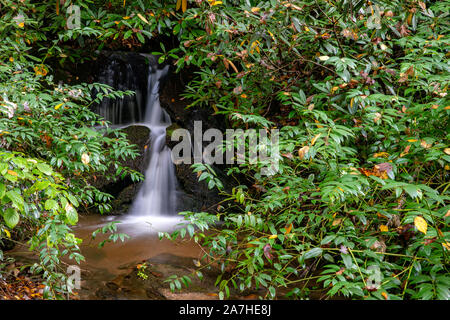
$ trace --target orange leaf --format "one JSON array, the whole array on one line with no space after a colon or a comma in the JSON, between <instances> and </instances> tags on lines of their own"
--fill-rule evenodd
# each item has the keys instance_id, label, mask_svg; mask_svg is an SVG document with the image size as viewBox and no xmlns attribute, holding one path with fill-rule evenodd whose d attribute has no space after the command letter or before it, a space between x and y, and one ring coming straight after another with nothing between
<instances>
[{"instance_id":1,"label":"orange leaf","mask_svg":"<svg viewBox=\"0 0 450 320\"><path fill-rule=\"evenodd\" d=\"M10 170L6 171L9 172L7 173L13 176L17 176L18 174L14 171Z\"/></svg>"},{"instance_id":2,"label":"orange leaf","mask_svg":"<svg viewBox=\"0 0 450 320\"><path fill-rule=\"evenodd\" d=\"M187 9L187 0L182 0L182 12L184 13Z\"/></svg>"},{"instance_id":3,"label":"orange leaf","mask_svg":"<svg viewBox=\"0 0 450 320\"><path fill-rule=\"evenodd\" d=\"M293 225L291 222L288 227L286 229L285 234L289 234L291 232Z\"/></svg>"}]
</instances>

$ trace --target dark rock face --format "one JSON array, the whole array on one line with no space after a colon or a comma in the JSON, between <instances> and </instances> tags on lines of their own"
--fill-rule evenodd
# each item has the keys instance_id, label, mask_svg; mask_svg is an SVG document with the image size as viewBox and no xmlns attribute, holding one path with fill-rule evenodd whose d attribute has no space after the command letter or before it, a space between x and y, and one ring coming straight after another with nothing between
<instances>
[{"instance_id":1,"label":"dark rock face","mask_svg":"<svg viewBox=\"0 0 450 320\"><path fill-rule=\"evenodd\" d=\"M113 99L105 98L100 105L94 106L94 111L109 120L114 124L124 124L140 122L144 119L145 111L145 103L147 99L148 91L148 78L150 66L158 66L154 56L141 54L130 52L101 52L94 67L94 81L97 82L107 84L117 90L125 91L130 90L136 93L131 96L126 96L122 99Z\"/></svg>"},{"instance_id":2,"label":"dark rock face","mask_svg":"<svg viewBox=\"0 0 450 320\"><path fill-rule=\"evenodd\" d=\"M211 115L211 109L195 107L187 108L190 102L185 99L182 96L186 83L189 82L192 72L178 73L169 73L168 77L161 88L160 95L161 106L166 110L171 117L173 124L167 128L166 144L171 148L179 142L171 140L171 135L174 130L180 128L187 129L190 133L193 142L194 121L201 121L203 132L210 128L216 128L225 132L226 126L226 122L222 116ZM191 207L184 210L201 211L206 211L211 212L215 210L218 204L223 198L216 189L209 190L205 181L199 182L197 174L192 172L191 164L176 164L176 173L181 189L185 192L182 201L190 201ZM231 185L231 181L229 177L224 174L225 165L219 165L217 166L212 166L226 188ZM204 147L209 143L204 143Z\"/></svg>"},{"instance_id":3,"label":"dark rock face","mask_svg":"<svg viewBox=\"0 0 450 320\"><path fill-rule=\"evenodd\" d=\"M109 180L105 177L115 175L115 170L111 165L106 174L91 182L92 185L101 190L114 196L114 200L112 202L112 214L121 214L127 212L128 207L130 206L138 190L140 183L134 183L129 176L123 179L119 178L116 180ZM130 143L136 145L140 155L134 159L127 159L119 161L122 165L144 174L149 161L146 150L147 150L150 144L150 130L148 127L139 125L132 125L119 130L126 134Z\"/></svg>"}]
</instances>

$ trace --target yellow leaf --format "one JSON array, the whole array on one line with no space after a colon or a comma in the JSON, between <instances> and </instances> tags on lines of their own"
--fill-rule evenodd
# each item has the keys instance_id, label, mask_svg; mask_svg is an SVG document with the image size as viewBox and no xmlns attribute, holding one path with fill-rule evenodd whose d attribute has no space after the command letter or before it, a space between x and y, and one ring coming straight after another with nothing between
<instances>
[{"instance_id":1,"label":"yellow leaf","mask_svg":"<svg viewBox=\"0 0 450 320\"><path fill-rule=\"evenodd\" d=\"M184 13L187 9L187 0L182 0L182 12Z\"/></svg>"},{"instance_id":2,"label":"yellow leaf","mask_svg":"<svg viewBox=\"0 0 450 320\"><path fill-rule=\"evenodd\" d=\"M202 266L201 265L200 261L199 261L195 259L193 261L195 266L198 267Z\"/></svg>"},{"instance_id":3,"label":"yellow leaf","mask_svg":"<svg viewBox=\"0 0 450 320\"><path fill-rule=\"evenodd\" d=\"M275 239L279 236L275 234L276 235L273 235L269 236L269 239Z\"/></svg>"},{"instance_id":4,"label":"yellow leaf","mask_svg":"<svg viewBox=\"0 0 450 320\"><path fill-rule=\"evenodd\" d=\"M411 142L416 142L419 140L415 139L409 139L406 141Z\"/></svg>"},{"instance_id":5,"label":"yellow leaf","mask_svg":"<svg viewBox=\"0 0 450 320\"><path fill-rule=\"evenodd\" d=\"M149 24L148 20L141 14L139 13L136 15L144 22L148 24Z\"/></svg>"},{"instance_id":6,"label":"yellow leaf","mask_svg":"<svg viewBox=\"0 0 450 320\"><path fill-rule=\"evenodd\" d=\"M427 222L420 216L416 216L414 220L415 227L421 232L425 234L427 233Z\"/></svg>"},{"instance_id":7,"label":"yellow leaf","mask_svg":"<svg viewBox=\"0 0 450 320\"><path fill-rule=\"evenodd\" d=\"M222 4L222 1L215 1L212 3L212 7L213 6L217 5ZM186 1L188 0L184 0Z\"/></svg>"},{"instance_id":8,"label":"yellow leaf","mask_svg":"<svg viewBox=\"0 0 450 320\"><path fill-rule=\"evenodd\" d=\"M376 153L372 156L375 158L382 157L387 157L390 155L386 152L378 152L380 153Z\"/></svg>"},{"instance_id":9,"label":"yellow leaf","mask_svg":"<svg viewBox=\"0 0 450 320\"><path fill-rule=\"evenodd\" d=\"M6 234L8 238L11 238L11 236L10 232L6 229L2 229L5 234Z\"/></svg>"},{"instance_id":10,"label":"yellow leaf","mask_svg":"<svg viewBox=\"0 0 450 320\"><path fill-rule=\"evenodd\" d=\"M339 218L334 220L333 219L332 226L336 226L340 224L342 220L342 218Z\"/></svg>"},{"instance_id":11,"label":"yellow leaf","mask_svg":"<svg viewBox=\"0 0 450 320\"><path fill-rule=\"evenodd\" d=\"M379 229L380 229L381 232L388 232L388 227L385 225L380 225Z\"/></svg>"},{"instance_id":12,"label":"yellow leaf","mask_svg":"<svg viewBox=\"0 0 450 320\"><path fill-rule=\"evenodd\" d=\"M254 7L251 9L252 13L256 13L261 9L258 7Z\"/></svg>"},{"instance_id":13,"label":"yellow leaf","mask_svg":"<svg viewBox=\"0 0 450 320\"><path fill-rule=\"evenodd\" d=\"M313 146L318 138L320 137L321 133L318 134L313 138L311 142L311 146Z\"/></svg>"},{"instance_id":14,"label":"yellow leaf","mask_svg":"<svg viewBox=\"0 0 450 320\"><path fill-rule=\"evenodd\" d=\"M14 62L14 58L12 57L10 57L9 60L10 62Z\"/></svg>"},{"instance_id":15,"label":"yellow leaf","mask_svg":"<svg viewBox=\"0 0 450 320\"><path fill-rule=\"evenodd\" d=\"M236 73L238 73L238 70L232 61L228 60L228 62Z\"/></svg>"},{"instance_id":16,"label":"yellow leaf","mask_svg":"<svg viewBox=\"0 0 450 320\"><path fill-rule=\"evenodd\" d=\"M388 300L388 294L386 292L382 292L381 295L386 299L384 300Z\"/></svg>"},{"instance_id":17,"label":"yellow leaf","mask_svg":"<svg viewBox=\"0 0 450 320\"><path fill-rule=\"evenodd\" d=\"M450 148L446 148L443 150L444 152L445 153L448 155L450 155Z\"/></svg>"},{"instance_id":18,"label":"yellow leaf","mask_svg":"<svg viewBox=\"0 0 450 320\"><path fill-rule=\"evenodd\" d=\"M21 28L24 28L24 24L25 23L21 22L17 25Z\"/></svg>"},{"instance_id":19,"label":"yellow leaf","mask_svg":"<svg viewBox=\"0 0 450 320\"><path fill-rule=\"evenodd\" d=\"M319 56L319 60L322 61L326 61L331 57L327 56Z\"/></svg>"},{"instance_id":20,"label":"yellow leaf","mask_svg":"<svg viewBox=\"0 0 450 320\"><path fill-rule=\"evenodd\" d=\"M298 152L299 157L302 159L304 159L304 158L306 154L309 150L309 146L305 146L301 148Z\"/></svg>"},{"instance_id":21,"label":"yellow leaf","mask_svg":"<svg viewBox=\"0 0 450 320\"><path fill-rule=\"evenodd\" d=\"M177 12L181 7L181 4L182 0L177 0L176 7Z\"/></svg>"},{"instance_id":22,"label":"yellow leaf","mask_svg":"<svg viewBox=\"0 0 450 320\"><path fill-rule=\"evenodd\" d=\"M65 103L61 103L55 106L55 110L57 110Z\"/></svg>"},{"instance_id":23,"label":"yellow leaf","mask_svg":"<svg viewBox=\"0 0 450 320\"><path fill-rule=\"evenodd\" d=\"M445 217L450 217L450 208L444 216Z\"/></svg>"}]
</instances>

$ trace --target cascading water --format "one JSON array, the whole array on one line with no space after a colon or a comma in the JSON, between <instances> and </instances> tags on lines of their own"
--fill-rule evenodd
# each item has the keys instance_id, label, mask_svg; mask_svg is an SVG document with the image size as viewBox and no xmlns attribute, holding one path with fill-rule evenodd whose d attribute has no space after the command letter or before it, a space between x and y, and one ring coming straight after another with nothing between
<instances>
[{"instance_id":1,"label":"cascading water","mask_svg":"<svg viewBox=\"0 0 450 320\"><path fill-rule=\"evenodd\" d=\"M169 66L158 68L152 56L142 55L137 58L147 57L149 61L146 90L140 85L144 82L142 78L143 70L136 67L136 62L132 67L128 62L124 65L122 56L119 64L116 60L117 56L105 67L100 76L100 80L120 90L134 90L137 94L135 98L127 98L116 100L106 99L97 107L96 111L114 124L121 126L127 124L146 125L150 130L150 145L146 152L149 160L149 164L145 172L145 178L139 190L127 215L121 217L120 219L128 234L141 234L148 231L148 223L157 231L168 231L184 219L176 215L177 205L177 182L174 165L171 158L171 150L166 145L166 129L171 123L170 117L160 104L159 93L161 79L167 75Z\"/></svg>"},{"instance_id":2,"label":"cascading water","mask_svg":"<svg viewBox=\"0 0 450 320\"><path fill-rule=\"evenodd\" d=\"M131 215L147 216L168 215L173 215L176 208L176 177L173 164L171 158L171 150L165 145L166 135L166 127L170 125L171 121L169 116L163 108L162 110L159 100L159 79L167 72L168 66L163 69L149 72L147 101L146 106L145 124L151 129L150 162L145 174L145 180L134 201L131 211Z\"/></svg>"}]
</instances>

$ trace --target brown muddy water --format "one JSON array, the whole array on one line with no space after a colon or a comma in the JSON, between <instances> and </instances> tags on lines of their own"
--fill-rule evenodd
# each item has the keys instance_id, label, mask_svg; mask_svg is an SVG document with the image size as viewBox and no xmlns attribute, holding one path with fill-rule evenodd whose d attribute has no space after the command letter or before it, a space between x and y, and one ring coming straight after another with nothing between
<instances>
[{"instance_id":1,"label":"brown muddy water","mask_svg":"<svg viewBox=\"0 0 450 320\"><path fill-rule=\"evenodd\" d=\"M175 293L171 292L163 282L170 274L190 274L194 269L194 259L198 259L202 253L201 249L194 241L186 240L171 241L166 239L159 240L158 232L172 232L182 220L177 217L136 217L124 215L120 216L80 215L78 224L73 230L76 236L83 240L80 246L81 254L86 258L79 266L81 270L81 288L77 292L79 299L217 299L214 287L210 282L198 283L198 287L204 287L193 291L188 289ZM130 237L124 241L108 242L100 249L98 244L110 235L99 233L96 238L92 240L92 232L113 221L117 221L117 232L126 234ZM31 263L38 258L23 247L16 247L12 253L18 261ZM145 262L149 266L150 278L146 280L136 277L136 267ZM66 260L66 264L75 264L73 260ZM149 293L149 285L153 291Z\"/></svg>"}]
</instances>

